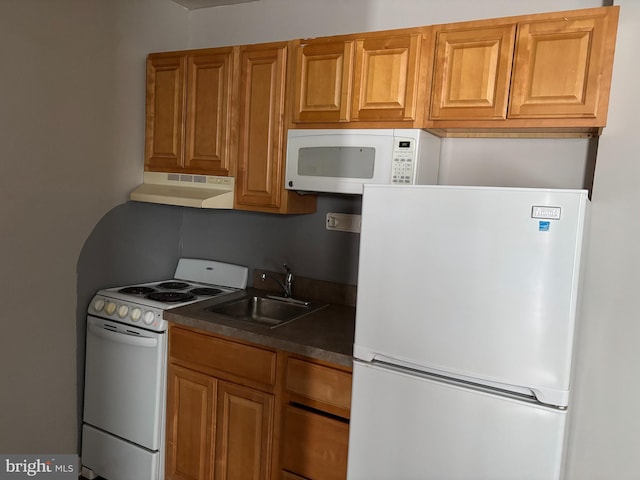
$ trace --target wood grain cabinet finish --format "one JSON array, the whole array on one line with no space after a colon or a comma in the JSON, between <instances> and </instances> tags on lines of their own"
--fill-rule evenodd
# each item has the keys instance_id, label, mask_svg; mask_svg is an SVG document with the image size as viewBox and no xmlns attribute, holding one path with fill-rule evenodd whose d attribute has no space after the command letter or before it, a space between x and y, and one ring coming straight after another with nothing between
<instances>
[{"instance_id":1,"label":"wood grain cabinet finish","mask_svg":"<svg viewBox=\"0 0 640 480\"><path fill-rule=\"evenodd\" d=\"M223 480L238 479L253 479L258 480L270 478L271 456L274 416L274 396L229 382L219 382L217 406L215 459L216 471L215 478Z\"/></svg>"},{"instance_id":2,"label":"wood grain cabinet finish","mask_svg":"<svg viewBox=\"0 0 640 480\"><path fill-rule=\"evenodd\" d=\"M275 379L276 352L210 335L190 329L171 326L169 336L169 362L167 380L166 478L170 480L251 479L267 479L271 477L273 458L273 443L276 407L275 400Z\"/></svg>"},{"instance_id":3,"label":"wood grain cabinet finish","mask_svg":"<svg viewBox=\"0 0 640 480\"><path fill-rule=\"evenodd\" d=\"M288 42L243 46L240 50L239 136L235 202L234 208L279 213L309 213L315 211L316 200L315 196L301 196L284 188L284 176L286 152L286 123L285 118Z\"/></svg>"},{"instance_id":4,"label":"wood grain cabinet finish","mask_svg":"<svg viewBox=\"0 0 640 480\"><path fill-rule=\"evenodd\" d=\"M279 476L280 480L308 480L303 477L287 471L282 469L280 477Z\"/></svg>"},{"instance_id":5,"label":"wood grain cabinet finish","mask_svg":"<svg viewBox=\"0 0 640 480\"><path fill-rule=\"evenodd\" d=\"M350 369L341 368L321 362L293 356L287 357L284 381L285 406L283 411L282 478L303 478L317 480L342 480L346 478L352 374Z\"/></svg>"},{"instance_id":6,"label":"wood grain cabinet finish","mask_svg":"<svg viewBox=\"0 0 640 480\"><path fill-rule=\"evenodd\" d=\"M608 69L610 74L613 52L607 52L607 45L616 31L610 27L610 9L574 16L549 20L519 23L509 114L509 118L576 118L597 119L601 109L606 109L606 104L601 101L609 95L607 75L603 75Z\"/></svg>"},{"instance_id":7,"label":"wood grain cabinet finish","mask_svg":"<svg viewBox=\"0 0 640 480\"><path fill-rule=\"evenodd\" d=\"M310 42L297 45L295 50L296 54L296 67L293 88L293 123L321 123L344 122L349 121L350 115L353 68L354 40L338 40L336 41Z\"/></svg>"},{"instance_id":8,"label":"wood grain cabinet finish","mask_svg":"<svg viewBox=\"0 0 640 480\"><path fill-rule=\"evenodd\" d=\"M346 418L350 418L351 390L352 375L350 371L333 368L313 362L292 357L288 359L285 377L285 389L296 402L328 413Z\"/></svg>"},{"instance_id":9,"label":"wood grain cabinet finish","mask_svg":"<svg viewBox=\"0 0 640 480\"><path fill-rule=\"evenodd\" d=\"M215 425L217 380L207 375L169 363L168 367L167 382L166 462L165 475L168 480L203 480L212 478Z\"/></svg>"},{"instance_id":10,"label":"wood grain cabinet finish","mask_svg":"<svg viewBox=\"0 0 640 480\"><path fill-rule=\"evenodd\" d=\"M351 386L351 368L330 363L223 337L199 330L171 324L169 328L169 361L167 378L166 451L165 477L169 480L255 479L260 480L329 480L346 478Z\"/></svg>"},{"instance_id":11,"label":"wood grain cabinet finish","mask_svg":"<svg viewBox=\"0 0 640 480\"><path fill-rule=\"evenodd\" d=\"M227 176L231 174L233 161L232 153L233 97L234 65L237 48L228 48L154 54L149 55L147 61L147 77L145 170Z\"/></svg>"},{"instance_id":12,"label":"wood grain cabinet finish","mask_svg":"<svg viewBox=\"0 0 640 480\"><path fill-rule=\"evenodd\" d=\"M496 132L512 129L582 133L586 135L597 134L606 124L608 103L619 8L615 7L597 8L436 26L433 85L426 128L432 129L443 128L453 132L457 129L492 129Z\"/></svg>"},{"instance_id":13,"label":"wood grain cabinet finish","mask_svg":"<svg viewBox=\"0 0 640 480\"><path fill-rule=\"evenodd\" d=\"M411 127L421 114L418 103L427 87L424 81L422 54L424 35L426 28L322 38L298 41L295 45L295 71L293 77L293 105L292 126L300 128L322 126L332 126L339 128L353 124L359 126L383 128L387 126Z\"/></svg>"},{"instance_id":14,"label":"wood grain cabinet finish","mask_svg":"<svg viewBox=\"0 0 640 480\"><path fill-rule=\"evenodd\" d=\"M185 116L185 109L186 55L179 54L164 54L150 55L147 60L146 113L145 164L145 170L180 169L184 163L184 143L183 128Z\"/></svg>"},{"instance_id":15,"label":"wood grain cabinet finish","mask_svg":"<svg viewBox=\"0 0 640 480\"><path fill-rule=\"evenodd\" d=\"M509 85L514 47L516 26L513 24L486 28L469 30L440 31L436 34L435 55L435 62L430 119L505 119L507 115Z\"/></svg>"},{"instance_id":16,"label":"wood grain cabinet finish","mask_svg":"<svg viewBox=\"0 0 640 480\"><path fill-rule=\"evenodd\" d=\"M348 445L348 436L349 426L347 422L291 406L286 406L284 413L284 420L283 437L290 440L284 442L283 449L283 459L282 466L285 471L292 472L306 478L316 480L342 480L346 479Z\"/></svg>"},{"instance_id":17,"label":"wood grain cabinet finish","mask_svg":"<svg viewBox=\"0 0 640 480\"><path fill-rule=\"evenodd\" d=\"M376 38L360 39L356 42L354 89L351 120L383 122L388 121L416 121L418 84L422 33L416 33Z\"/></svg>"}]
</instances>

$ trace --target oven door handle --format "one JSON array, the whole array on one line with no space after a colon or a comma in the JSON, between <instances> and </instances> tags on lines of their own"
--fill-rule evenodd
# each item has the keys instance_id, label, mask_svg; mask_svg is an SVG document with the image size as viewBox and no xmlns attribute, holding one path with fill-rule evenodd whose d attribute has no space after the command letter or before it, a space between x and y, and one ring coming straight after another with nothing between
<instances>
[{"instance_id":1,"label":"oven door handle","mask_svg":"<svg viewBox=\"0 0 640 480\"><path fill-rule=\"evenodd\" d=\"M99 327L93 324L89 324L89 331L94 334L106 340L119 343L123 343L136 346L155 348L158 344L158 338L137 336L132 334L117 332Z\"/></svg>"}]
</instances>

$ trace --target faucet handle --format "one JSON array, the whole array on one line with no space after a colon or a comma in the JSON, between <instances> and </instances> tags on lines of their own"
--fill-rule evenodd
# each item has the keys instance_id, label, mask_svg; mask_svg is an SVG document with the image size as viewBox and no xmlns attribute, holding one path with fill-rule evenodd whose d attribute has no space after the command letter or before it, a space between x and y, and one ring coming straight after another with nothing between
<instances>
[{"instance_id":1,"label":"faucet handle","mask_svg":"<svg viewBox=\"0 0 640 480\"><path fill-rule=\"evenodd\" d=\"M288 274L292 273L291 270L285 262L283 265L284 268Z\"/></svg>"}]
</instances>

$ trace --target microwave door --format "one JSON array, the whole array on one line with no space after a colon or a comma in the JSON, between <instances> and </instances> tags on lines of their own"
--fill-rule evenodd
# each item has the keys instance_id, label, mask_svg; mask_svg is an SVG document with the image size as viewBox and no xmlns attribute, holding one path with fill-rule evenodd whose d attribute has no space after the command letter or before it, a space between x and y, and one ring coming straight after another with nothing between
<instances>
[{"instance_id":1,"label":"microwave door","mask_svg":"<svg viewBox=\"0 0 640 480\"><path fill-rule=\"evenodd\" d=\"M354 194L362 194L364 184L374 183L379 184L389 183L391 178L391 163L393 155L393 130L368 130L330 131L324 130L306 131L296 130L289 132L286 173L286 188L294 190Z\"/></svg>"}]
</instances>

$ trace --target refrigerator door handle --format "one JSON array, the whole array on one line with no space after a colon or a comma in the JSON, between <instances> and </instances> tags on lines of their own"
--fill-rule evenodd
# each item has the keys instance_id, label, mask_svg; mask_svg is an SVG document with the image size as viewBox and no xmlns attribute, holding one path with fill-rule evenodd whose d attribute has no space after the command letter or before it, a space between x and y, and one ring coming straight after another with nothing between
<instances>
[{"instance_id":1,"label":"refrigerator door handle","mask_svg":"<svg viewBox=\"0 0 640 480\"><path fill-rule=\"evenodd\" d=\"M378 355L376 355L370 363L399 373L403 373L414 376L418 376L453 385L515 399L548 407L561 410L566 410L566 404L562 405L541 401L541 397L545 398L542 392L538 390L521 386L481 380L472 377L441 371L434 369L430 369ZM361 363L367 363L355 359Z\"/></svg>"}]
</instances>

